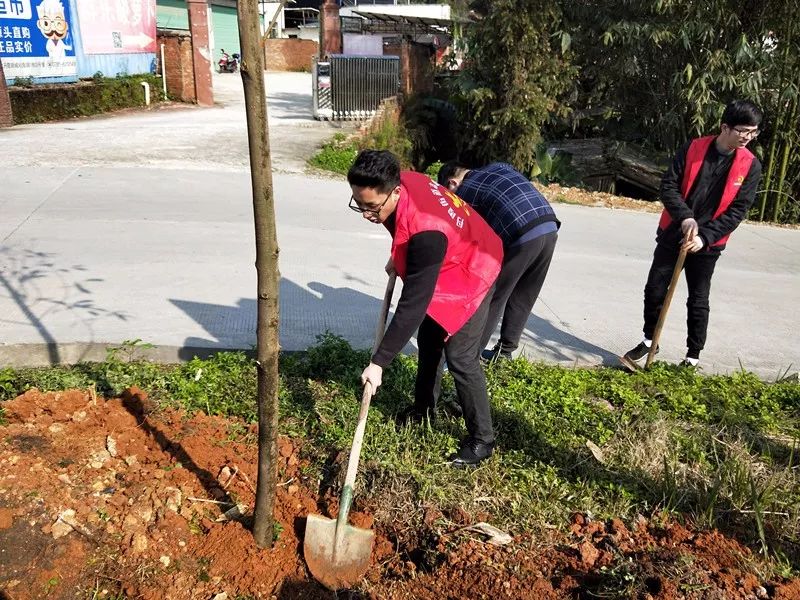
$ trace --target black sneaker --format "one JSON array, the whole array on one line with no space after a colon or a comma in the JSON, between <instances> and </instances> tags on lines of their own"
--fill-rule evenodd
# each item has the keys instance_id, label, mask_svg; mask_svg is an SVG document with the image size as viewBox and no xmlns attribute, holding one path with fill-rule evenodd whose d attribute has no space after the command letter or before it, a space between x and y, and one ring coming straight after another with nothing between
<instances>
[{"instance_id":1,"label":"black sneaker","mask_svg":"<svg viewBox=\"0 0 800 600\"><path fill-rule=\"evenodd\" d=\"M481 442L471 438L467 438L462 443L459 451L449 456L448 459L452 467L461 468L474 467L491 456L495 446L495 442L487 443Z\"/></svg>"},{"instance_id":2,"label":"black sneaker","mask_svg":"<svg viewBox=\"0 0 800 600\"><path fill-rule=\"evenodd\" d=\"M432 408L422 408L413 404L399 413L396 418L398 424L402 425L415 424L421 424L428 421L432 424L435 422L435 410Z\"/></svg>"},{"instance_id":3,"label":"black sneaker","mask_svg":"<svg viewBox=\"0 0 800 600\"><path fill-rule=\"evenodd\" d=\"M486 349L481 352L481 359L487 364L492 364L502 360L512 360L512 353L507 350L503 350L499 342L491 349Z\"/></svg>"},{"instance_id":4,"label":"black sneaker","mask_svg":"<svg viewBox=\"0 0 800 600\"><path fill-rule=\"evenodd\" d=\"M640 368L637 362L648 355L650 348L644 342L640 342L636 347L630 350L624 355L620 359L621 364L627 369L632 372L636 371ZM656 355L660 351L660 347L656 347Z\"/></svg>"},{"instance_id":5,"label":"black sneaker","mask_svg":"<svg viewBox=\"0 0 800 600\"><path fill-rule=\"evenodd\" d=\"M697 370L701 369L699 363L695 364L693 364L687 359L689 358L684 358L679 365L679 366L692 369Z\"/></svg>"}]
</instances>

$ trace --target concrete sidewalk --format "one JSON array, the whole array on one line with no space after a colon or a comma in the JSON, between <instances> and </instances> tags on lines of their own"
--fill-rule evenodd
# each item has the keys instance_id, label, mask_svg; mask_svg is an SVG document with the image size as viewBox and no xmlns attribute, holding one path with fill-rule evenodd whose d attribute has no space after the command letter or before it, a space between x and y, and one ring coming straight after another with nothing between
<instances>
[{"instance_id":1,"label":"concrete sidewalk","mask_svg":"<svg viewBox=\"0 0 800 600\"><path fill-rule=\"evenodd\" d=\"M103 358L105 345L138 338L158 346L161 359L188 358L199 350L250 347L255 342L256 286L250 181L247 172L83 167L18 167L1 173L0 258L0 364L25 364ZM281 345L288 350L305 349L325 330L341 335L358 347L369 347L382 297L389 240L384 228L369 224L346 207L349 191L345 181L277 174L275 179L281 262ZM651 256L657 215L564 205L555 206L563 225L551 272L524 337L526 355L534 359L577 365L615 364L616 356L640 340L642 290ZM714 283L709 341L702 360L706 372L729 372L743 366L770 380L800 360L796 310L800 269L800 231L744 224L719 263ZM685 287L682 281L663 335L661 359L679 362L684 353Z\"/></svg>"}]
</instances>

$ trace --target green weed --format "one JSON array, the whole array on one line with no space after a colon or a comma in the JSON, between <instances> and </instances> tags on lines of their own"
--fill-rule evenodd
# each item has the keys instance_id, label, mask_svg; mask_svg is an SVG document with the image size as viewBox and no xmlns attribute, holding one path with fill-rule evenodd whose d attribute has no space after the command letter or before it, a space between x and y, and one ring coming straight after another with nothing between
<instances>
[{"instance_id":1,"label":"green weed","mask_svg":"<svg viewBox=\"0 0 800 600\"><path fill-rule=\"evenodd\" d=\"M0 400L6 399L12 396L16 390L16 386L15 382L16 378L15 373L11 368L0 369ZM2 422L2 409L0 409L0 425Z\"/></svg>"},{"instance_id":2,"label":"green weed","mask_svg":"<svg viewBox=\"0 0 800 600\"><path fill-rule=\"evenodd\" d=\"M16 77L12 85L23 88L33 88L34 86L33 77L29 76L30 77Z\"/></svg>"},{"instance_id":3,"label":"green weed","mask_svg":"<svg viewBox=\"0 0 800 600\"><path fill-rule=\"evenodd\" d=\"M273 523L273 541L277 541L284 530L284 528L282 524L276 520Z\"/></svg>"},{"instance_id":4,"label":"green weed","mask_svg":"<svg viewBox=\"0 0 800 600\"><path fill-rule=\"evenodd\" d=\"M322 148L309 160L309 164L315 167L325 170L344 175L347 173L355 158L358 152L358 145L353 141L347 141L345 135L337 132L331 140L323 144Z\"/></svg>"},{"instance_id":5,"label":"green weed","mask_svg":"<svg viewBox=\"0 0 800 600\"><path fill-rule=\"evenodd\" d=\"M444 164L440 161L435 161L429 165L425 172L430 178L436 181L438 176L439 171Z\"/></svg>"}]
</instances>

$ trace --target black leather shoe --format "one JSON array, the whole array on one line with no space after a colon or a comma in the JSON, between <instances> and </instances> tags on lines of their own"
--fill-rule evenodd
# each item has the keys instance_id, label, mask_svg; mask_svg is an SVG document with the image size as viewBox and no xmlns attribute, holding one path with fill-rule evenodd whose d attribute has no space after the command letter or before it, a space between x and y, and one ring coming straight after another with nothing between
<instances>
[{"instance_id":1,"label":"black leather shoe","mask_svg":"<svg viewBox=\"0 0 800 600\"><path fill-rule=\"evenodd\" d=\"M399 413L396 418L398 424L402 425L415 424L420 424L429 421L432 425L435 421L435 413L434 409L430 408L427 409L419 407L416 405L412 405Z\"/></svg>"},{"instance_id":2,"label":"black leather shoe","mask_svg":"<svg viewBox=\"0 0 800 600\"><path fill-rule=\"evenodd\" d=\"M495 442L486 443L475 440L471 438L468 438L462 443L459 451L449 456L448 459L453 467L460 468L474 467L491 456L495 446Z\"/></svg>"}]
</instances>

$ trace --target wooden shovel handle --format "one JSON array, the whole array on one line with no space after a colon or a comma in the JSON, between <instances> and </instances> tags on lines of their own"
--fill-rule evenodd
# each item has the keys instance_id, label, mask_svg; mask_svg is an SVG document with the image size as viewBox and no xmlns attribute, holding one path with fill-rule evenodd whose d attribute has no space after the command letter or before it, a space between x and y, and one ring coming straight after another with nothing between
<instances>
[{"instance_id":1,"label":"wooden shovel handle","mask_svg":"<svg viewBox=\"0 0 800 600\"><path fill-rule=\"evenodd\" d=\"M660 312L654 332L652 341L645 365L645 368L649 368L655 356L666 317L673 296L687 255L687 250L682 247L674 267L672 276L665 299Z\"/></svg>"},{"instance_id":2,"label":"wooden shovel handle","mask_svg":"<svg viewBox=\"0 0 800 600\"><path fill-rule=\"evenodd\" d=\"M367 417L371 400L374 393L371 383L367 380L364 387L358 420L350 453L344 488L353 488L357 472L363 440ZM389 310L393 294L397 275L391 274L388 280L382 307L376 330L373 353L376 351L383 337Z\"/></svg>"},{"instance_id":3,"label":"wooden shovel handle","mask_svg":"<svg viewBox=\"0 0 800 600\"><path fill-rule=\"evenodd\" d=\"M373 355L376 352L382 340L386 325L387 318L393 295L396 281L396 274L392 273L389 277L387 283L383 302L380 315L376 329L374 344L372 350Z\"/></svg>"}]
</instances>

